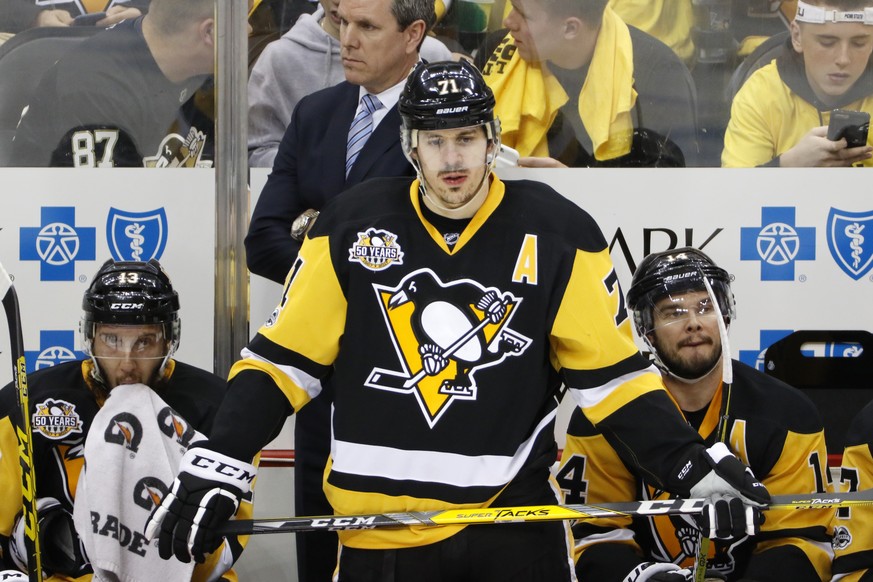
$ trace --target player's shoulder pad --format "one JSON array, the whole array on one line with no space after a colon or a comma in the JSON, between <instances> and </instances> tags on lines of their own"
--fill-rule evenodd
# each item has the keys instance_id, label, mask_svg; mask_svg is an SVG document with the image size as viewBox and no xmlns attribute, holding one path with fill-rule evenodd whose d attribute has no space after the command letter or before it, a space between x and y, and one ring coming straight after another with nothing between
<instances>
[{"instance_id":1,"label":"player's shoulder pad","mask_svg":"<svg viewBox=\"0 0 873 582\"><path fill-rule=\"evenodd\" d=\"M171 380L175 383L179 382L185 390L196 390L201 393L208 395L212 395L213 398L221 399L227 389L227 382L219 376L211 372L186 363L174 360L175 364Z\"/></svg>"},{"instance_id":2,"label":"player's shoulder pad","mask_svg":"<svg viewBox=\"0 0 873 582\"><path fill-rule=\"evenodd\" d=\"M857 413L849 425L846 435L846 446L864 445L863 444L873 445L873 402L870 402Z\"/></svg>"},{"instance_id":3,"label":"player's shoulder pad","mask_svg":"<svg viewBox=\"0 0 873 582\"><path fill-rule=\"evenodd\" d=\"M578 205L561 194L545 183L529 180L504 180L506 189L504 200L500 206L516 220L520 219L543 234L549 234L562 238L569 244L580 250L591 252L601 252L608 246L598 224L590 214Z\"/></svg>"},{"instance_id":4,"label":"player's shoulder pad","mask_svg":"<svg viewBox=\"0 0 873 582\"><path fill-rule=\"evenodd\" d=\"M774 377L770 376L736 360L732 360L735 386L741 387L743 392L737 395L736 404L751 415L766 418L792 432L810 434L823 430L823 420L818 409L809 397L800 390Z\"/></svg>"},{"instance_id":5,"label":"player's shoulder pad","mask_svg":"<svg viewBox=\"0 0 873 582\"><path fill-rule=\"evenodd\" d=\"M350 188L326 202L308 236L313 238L339 232L345 223L365 221L369 217L381 218L395 212L402 212L402 208L409 204L409 188L414 178L406 177L382 177L369 179Z\"/></svg>"}]
</instances>

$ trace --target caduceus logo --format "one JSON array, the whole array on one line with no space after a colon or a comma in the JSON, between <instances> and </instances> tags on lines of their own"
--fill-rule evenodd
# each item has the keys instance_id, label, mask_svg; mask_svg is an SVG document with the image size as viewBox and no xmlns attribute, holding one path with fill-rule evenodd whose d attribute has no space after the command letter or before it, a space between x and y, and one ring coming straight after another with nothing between
<instances>
[{"instance_id":1,"label":"caduceus logo","mask_svg":"<svg viewBox=\"0 0 873 582\"><path fill-rule=\"evenodd\" d=\"M831 208L828 216L827 227L827 235L828 245L832 256L843 271L856 280L864 276L873 266L873 244L868 240L868 236L872 229L866 228L873 224L873 211L857 212L850 212Z\"/></svg>"},{"instance_id":2,"label":"caduceus logo","mask_svg":"<svg viewBox=\"0 0 873 582\"><path fill-rule=\"evenodd\" d=\"M160 259L164 251L168 236L168 222L165 208L160 208L145 212L136 212L126 211L111 207L107 220L107 241L113 258L118 261L147 261L153 258Z\"/></svg>"}]
</instances>

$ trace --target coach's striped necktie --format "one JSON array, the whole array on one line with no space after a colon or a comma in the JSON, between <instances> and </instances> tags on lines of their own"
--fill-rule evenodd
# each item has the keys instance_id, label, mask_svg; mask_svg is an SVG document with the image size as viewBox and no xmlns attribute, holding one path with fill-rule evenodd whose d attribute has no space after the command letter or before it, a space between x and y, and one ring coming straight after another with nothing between
<instances>
[{"instance_id":1,"label":"coach's striped necktie","mask_svg":"<svg viewBox=\"0 0 873 582\"><path fill-rule=\"evenodd\" d=\"M348 175L351 168L361 151L373 130L373 113L384 106L375 96L366 93L361 100L361 109L354 119L350 128L348 136L347 145L346 177Z\"/></svg>"}]
</instances>

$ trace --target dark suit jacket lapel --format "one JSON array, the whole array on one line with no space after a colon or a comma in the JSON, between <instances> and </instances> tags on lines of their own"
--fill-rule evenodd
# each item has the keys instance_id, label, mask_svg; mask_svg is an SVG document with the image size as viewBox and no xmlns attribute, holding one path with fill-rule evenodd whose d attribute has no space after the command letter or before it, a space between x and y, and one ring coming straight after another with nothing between
<instances>
[{"instance_id":1,"label":"dark suit jacket lapel","mask_svg":"<svg viewBox=\"0 0 873 582\"><path fill-rule=\"evenodd\" d=\"M393 147L400 148L399 141L400 116L396 104L386 115L369 138L350 171L347 181L347 185L358 183L367 177L370 170L375 163Z\"/></svg>"}]
</instances>

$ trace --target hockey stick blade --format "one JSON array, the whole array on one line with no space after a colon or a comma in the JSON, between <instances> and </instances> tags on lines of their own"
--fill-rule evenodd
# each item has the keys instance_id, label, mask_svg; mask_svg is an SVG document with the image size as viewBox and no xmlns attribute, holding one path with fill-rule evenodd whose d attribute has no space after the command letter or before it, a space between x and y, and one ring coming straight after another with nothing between
<instances>
[{"instance_id":1,"label":"hockey stick blade","mask_svg":"<svg viewBox=\"0 0 873 582\"><path fill-rule=\"evenodd\" d=\"M706 502L703 498L655 500L598 504L522 506L517 507L457 509L413 512L335 516L298 517L245 520L232 520L220 528L222 535L244 535L274 533L287 533L409 527L414 526L440 526L566 520L578 520L622 516L697 514L701 512ZM775 495L767 509L816 509L873 505L873 489L855 493L792 495Z\"/></svg>"},{"instance_id":2,"label":"hockey stick blade","mask_svg":"<svg viewBox=\"0 0 873 582\"><path fill-rule=\"evenodd\" d=\"M31 582L42 582L42 571L36 503L36 487L33 460L32 435L29 410L29 401L21 319L17 295L10 276L0 263L0 292L2 292L2 303L6 314L10 338L10 352L12 359L13 383L17 393L19 417L16 428L19 447L19 460L22 476L21 490L22 494L22 516L25 526L25 550L27 554L28 576Z\"/></svg>"}]
</instances>

